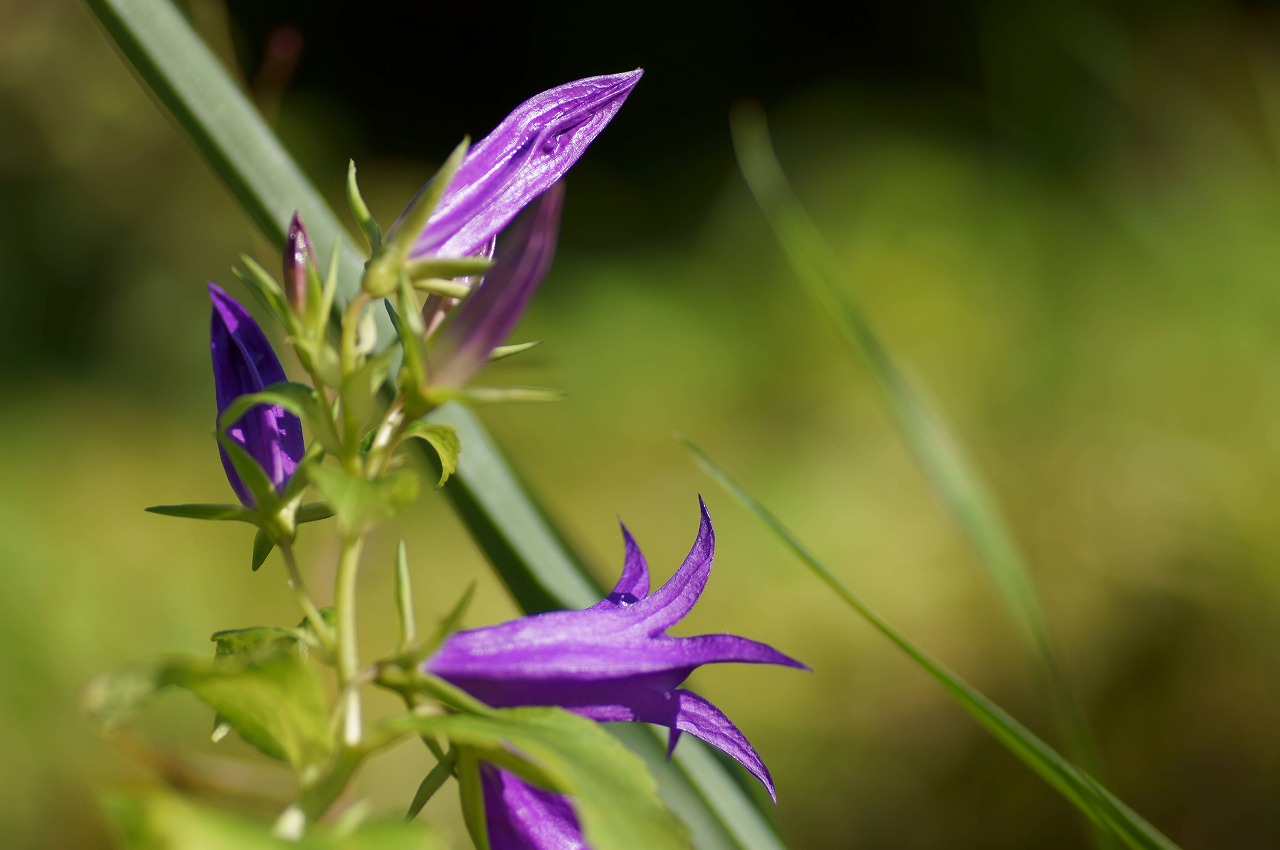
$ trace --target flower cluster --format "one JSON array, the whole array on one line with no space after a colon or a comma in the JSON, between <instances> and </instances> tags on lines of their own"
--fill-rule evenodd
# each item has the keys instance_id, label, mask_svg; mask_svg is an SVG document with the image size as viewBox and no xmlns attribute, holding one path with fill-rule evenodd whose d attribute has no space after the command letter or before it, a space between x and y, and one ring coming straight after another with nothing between
<instances>
[{"instance_id":1,"label":"flower cluster","mask_svg":"<svg viewBox=\"0 0 1280 850\"><path fill-rule=\"evenodd\" d=\"M396 446L414 435L433 441L444 462L449 439L419 418L434 404L457 396L513 330L551 266L563 200L561 178L612 118L641 76L636 72L583 79L542 93L519 107L480 143L460 151L422 191L384 238L376 223L361 220L372 250L364 287L344 313L340 346L324 333L334 282L321 280L314 245L297 215L289 227L280 285L263 272L242 277L286 327L315 386L291 385L266 336L243 306L212 282L211 347L223 466L244 510L210 518L247 518L282 549L313 629L303 636L335 664L344 699L344 747L362 753L354 614L349 598L362 535L374 520L402 506L392 481ZM653 723L669 730L668 755L686 732L729 754L776 796L773 781L757 750L717 706L681 685L700 665L733 662L805 668L801 663L762 643L728 633L675 638L666 633L692 610L709 579L716 536L702 500L698 536L683 563L661 587L651 592L648 566L635 540L623 526L625 565L612 593L586 610L549 612L450 635L413 659L399 685L402 695L413 693L406 681L441 682L492 708L559 707L592 721ZM526 780L501 764L481 760L476 767L488 844L495 850L586 847L572 799ZM307 595L289 549L302 491L313 483L336 512L344 534L332 626ZM381 407L352 388L371 394L393 362L368 339L366 307L380 297L395 316L403 357L394 400ZM324 451L308 452L302 438L304 421ZM304 807L304 820L326 810L331 798ZM325 451L337 455L343 471L320 465ZM354 191L356 217L367 214ZM414 657L407 647L396 658Z\"/></svg>"}]
</instances>

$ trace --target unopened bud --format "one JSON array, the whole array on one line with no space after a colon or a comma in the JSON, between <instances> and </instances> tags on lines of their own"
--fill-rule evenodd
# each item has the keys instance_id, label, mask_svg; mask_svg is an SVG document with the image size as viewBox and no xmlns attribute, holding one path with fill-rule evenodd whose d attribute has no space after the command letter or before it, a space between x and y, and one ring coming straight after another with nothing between
<instances>
[{"instance_id":1,"label":"unopened bud","mask_svg":"<svg viewBox=\"0 0 1280 850\"><path fill-rule=\"evenodd\" d=\"M309 275L319 271L313 247L299 213L295 212L288 231L283 261L283 284L287 301L296 314L302 314L306 304L309 285Z\"/></svg>"}]
</instances>

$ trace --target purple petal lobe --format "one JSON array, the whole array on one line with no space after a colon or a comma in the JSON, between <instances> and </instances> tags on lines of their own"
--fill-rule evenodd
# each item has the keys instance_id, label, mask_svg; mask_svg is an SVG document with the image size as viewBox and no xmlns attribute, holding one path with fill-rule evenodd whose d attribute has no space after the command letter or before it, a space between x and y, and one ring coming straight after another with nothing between
<instances>
[{"instance_id":1,"label":"purple petal lobe","mask_svg":"<svg viewBox=\"0 0 1280 850\"><path fill-rule=\"evenodd\" d=\"M649 629L654 632L662 631L682 619L692 608L701 594L709 578L714 552L714 532L705 502L699 497L701 516L699 532L691 550L678 570L664 585L636 606L637 615L643 617Z\"/></svg>"},{"instance_id":2,"label":"purple petal lobe","mask_svg":"<svg viewBox=\"0 0 1280 850\"><path fill-rule=\"evenodd\" d=\"M238 397L263 390L268 385L285 380L285 373L265 336L246 309L215 284L209 283L209 291L213 304L211 324L211 347L217 409L219 415ZM295 470L305 451L300 419L277 406L260 405L253 408L228 429L230 436L242 445L264 470L278 490L282 489ZM243 504L252 506L252 497L243 484L226 454L220 449L221 459L229 481Z\"/></svg>"},{"instance_id":3,"label":"purple petal lobe","mask_svg":"<svg viewBox=\"0 0 1280 850\"><path fill-rule=\"evenodd\" d=\"M532 786L512 774L487 764L481 764L480 770L486 820L491 850L586 850L577 818L566 796Z\"/></svg>"},{"instance_id":4,"label":"purple petal lobe","mask_svg":"<svg viewBox=\"0 0 1280 850\"><path fill-rule=\"evenodd\" d=\"M558 185L539 198L501 240L495 251L493 264L476 289L456 309L437 334L428 358L428 376L432 385L439 388L456 388L461 386L484 365L493 349L502 343L516 326L549 268L554 255L564 191Z\"/></svg>"},{"instance_id":5,"label":"purple petal lobe","mask_svg":"<svg viewBox=\"0 0 1280 850\"><path fill-rule=\"evenodd\" d=\"M626 607L648 596L650 582L646 560L633 537L625 525L621 525L625 549L625 556L623 573L612 591L605 599L593 606L590 610L612 607Z\"/></svg>"},{"instance_id":6,"label":"purple petal lobe","mask_svg":"<svg viewBox=\"0 0 1280 850\"><path fill-rule=\"evenodd\" d=\"M473 255L527 205L564 175L617 112L644 72L638 70L628 73L591 77L552 88L523 103L483 140L471 147L410 255L415 256L463 257Z\"/></svg>"},{"instance_id":7,"label":"purple petal lobe","mask_svg":"<svg viewBox=\"0 0 1280 850\"><path fill-rule=\"evenodd\" d=\"M600 722L649 722L671 729L670 748L674 748L680 733L686 732L718 747L744 765L774 794L773 783L759 756L741 733L712 703L679 687L699 665L728 662L777 665L806 669L804 665L767 645L735 635L719 634L682 638L665 635L666 626L680 619L694 604L706 583L714 550L714 534L705 504L701 504L701 521L697 540L682 566L662 588L648 595L648 569L637 545L625 528L626 566L611 596L586 610L548 612L489 627L455 633L424 663L425 668L494 707L556 705Z\"/></svg>"}]
</instances>

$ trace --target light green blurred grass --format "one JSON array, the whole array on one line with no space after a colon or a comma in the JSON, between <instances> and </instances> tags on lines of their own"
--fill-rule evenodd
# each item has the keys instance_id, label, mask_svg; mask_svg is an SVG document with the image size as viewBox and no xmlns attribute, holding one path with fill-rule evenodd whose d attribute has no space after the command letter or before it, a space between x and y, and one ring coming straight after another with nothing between
<instances>
[{"instance_id":1,"label":"light green blurred grass","mask_svg":"<svg viewBox=\"0 0 1280 850\"><path fill-rule=\"evenodd\" d=\"M1218 21L1191 21L1123 46L1126 71L1093 95L1124 116L1094 154L1066 173L948 121L938 93L804 91L772 118L781 155L887 341L931 389L991 479L1027 552L1099 739L1114 790L1184 846L1267 847L1280 826L1270 801L1279 769L1276 511L1280 498L1280 216L1276 149L1264 118L1278 83L1247 32ZM782 829L796 847L1073 847L1085 842L1067 807L982 736L933 686L849 617L698 471L669 434L685 431L756 491L854 587L904 630L1041 732L1052 731L1003 611L960 536L932 500L867 382L802 298L758 214L727 168L720 198L679 244L639 246L603 257L582 252L568 230L557 266L517 337L547 342L488 379L565 388L564 404L486 409L483 415L606 581L620 567L619 516L637 536L659 578L674 569L694 536L696 492L707 493L720 540L715 576L685 632L734 631L767 641L813 665L814 674L755 668L701 670L696 682L746 730L775 771ZM11 202L0 214L1 317L11 341L31 334L18 315L32 287L57 286L64 310L93 317L83 350L58 339L11 355L0 414L0 701L0 831L13 846L97 846L103 839L92 802L93 789L143 776L90 731L76 708L76 693L94 673L158 650L206 650L213 629L297 619L276 562L251 575L243 529L147 516L146 504L228 497L213 447L204 280L226 283L237 252L256 245L248 226L74 7L8 4L0 9L0 165ZM396 530L408 538L421 611L443 612L469 580L480 581L473 624L506 616L512 609L438 496L428 494ZM389 641L391 535L369 554L364 645ZM360 779L381 807L401 808L423 763L407 748ZM207 716L192 700L157 710L161 739L206 753ZM361 164L384 214L414 188L404 163ZM611 198L570 187L570 200L606 215ZM311 532L303 556L330 555Z\"/></svg>"}]
</instances>

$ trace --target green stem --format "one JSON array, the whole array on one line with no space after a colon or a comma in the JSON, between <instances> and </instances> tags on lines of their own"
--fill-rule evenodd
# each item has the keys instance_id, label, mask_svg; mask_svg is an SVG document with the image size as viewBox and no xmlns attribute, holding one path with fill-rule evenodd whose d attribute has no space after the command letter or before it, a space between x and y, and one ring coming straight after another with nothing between
<instances>
[{"instance_id":1,"label":"green stem","mask_svg":"<svg viewBox=\"0 0 1280 850\"><path fill-rule=\"evenodd\" d=\"M360 537L344 539L337 571L334 601L336 622L337 658L338 683L340 691L346 691L345 700L343 742L349 746L357 746L361 738L361 723L360 700L358 688L347 688L359 674L355 606L357 573L364 540Z\"/></svg>"},{"instance_id":2,"label":"green stem","mask_svg":"<svg viewBox=\"0 0 1280 850\"><path fill-rule=\"evenodd\" d=\"M286 542L279 545L288 573L288 583L314 632L326 650L332 652L334 648L334 635L315 604L307 589L301 574L291 543Z\"/></svg>"}]
</instances>

